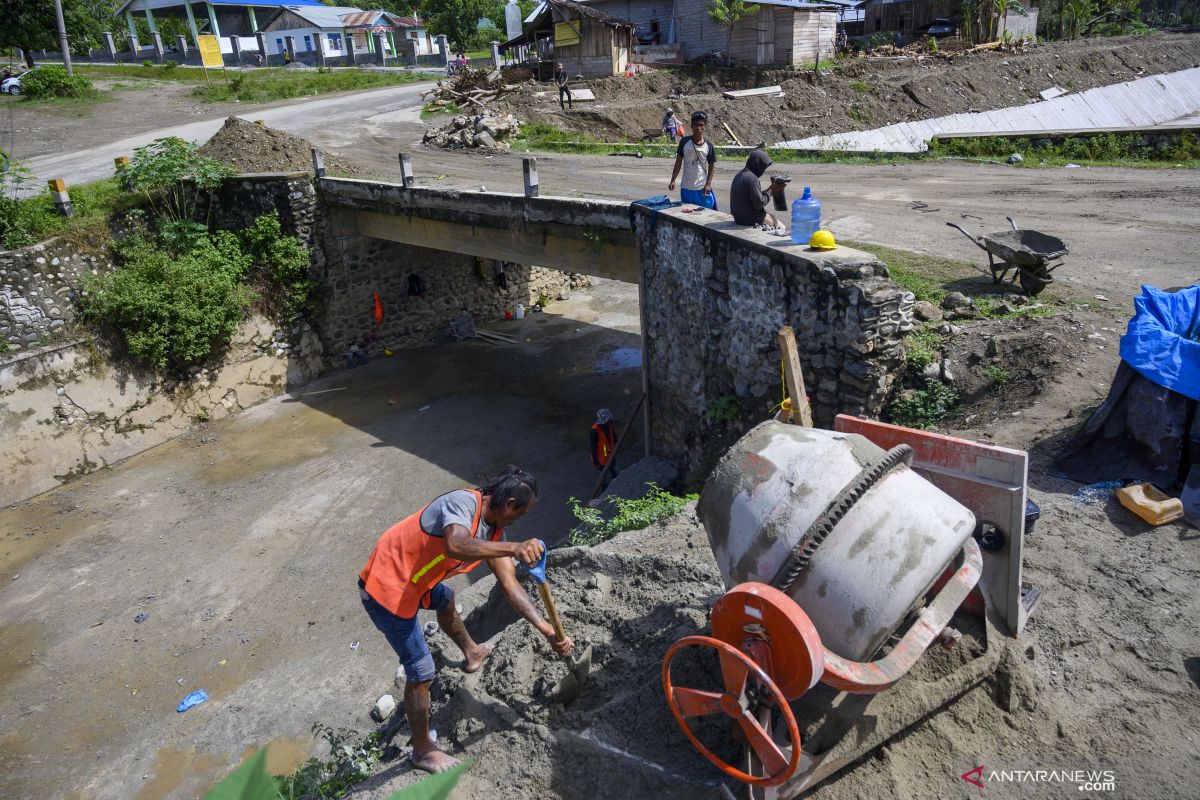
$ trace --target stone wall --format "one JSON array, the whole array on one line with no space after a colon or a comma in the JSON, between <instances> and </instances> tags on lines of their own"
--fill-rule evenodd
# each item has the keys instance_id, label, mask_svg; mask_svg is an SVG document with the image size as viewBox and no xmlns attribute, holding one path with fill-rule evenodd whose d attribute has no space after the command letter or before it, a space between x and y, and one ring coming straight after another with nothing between
<instances>
[{"instance_id":1,"label":"stone wall","mask_svg":"<svg viewBox=\"0 0 1200 800\"><path fill-rule=\"evenodd\" d=\"M333 359L357 340L368 352L444 341L451 321L464 311L480 324L503 316L520 304L531 307L544 292L552 301L568 290L589 284L586 276L413 246L362 236L357 231L353 211L330 207L324 243L324 266L321 273L321 308L317 318L318 333ZM376 326L374 311L374 294L379 293L384 319ZM420 282L421 293L413 294L410 290L412 275ZM498 277L503 272L503 288Z\"/></svg>"},{"instance_id":2,"label":"stone wall","mask_svg":"<svg viewBox=\"0 0 1200 800\"><path fill-rule=\"evenodd\" d=\"M283 330L257 315L241 324L220 367L198 370L187 380L170 379L108 363L90 341L82 339L32 349L0 358L0 507L50 489L69 478L83 475L176 437L201 421L216 420L281 393L287 385L305 381L317 374L321 364L321 346L312 332ZM295 339L299 344L290 347L287 339Z\"/></svg>"},{"instance_id":3,"label":"stone wall","mask_svg":"<svg viewBox=\"0 0 1200 800\"><path fill-rule=\"evenodd\" d=\"M642 207L636 228L642 247L645 366L648 380L651 439L655 453L681 466L685 484L697 485L721 453L750 426L768 417L782 396L781 357L775 334L785 323L795 328L806 385L817 426L830 427L836 413L878 415L900 369L902 336L912 328L913 296L888 280L887 267L868 254L846 248L824 253L733 224L725 214L693 215L699 222L674 209L653 214Z\"/></svg>"},{"instance_id":4,"label":"stone wall","mask_svg":"<svg viewBox=\"0 0 1200 800\"><path fill-rule=\"evenodd\" d=\"M112 268L107 256L96 256L83 253L74 245L62 239L52 239L35 245L17 250L0 252L0 341L5 342L9 351L19 351L33 346L57 333L75 318L75 299L84 276Z\"/></svg>"},{"instance_id":5,"label":"stone wall","mask_svg":"<svg viewBox=\"0 0 1200 800\"><path fill-rule=\"evenodd\" d=\"M319 206L311 174L302 172L244 174L233 176L213 195L211 223L214 228L240 232L257 218L274 210L279 213L283 233L297 237L317 257L320 249L314 247L318 234ZM202 198L198 205L197 218L202 221L207 221L209 211L207 198Z\"/></svg>"}]
</instances>

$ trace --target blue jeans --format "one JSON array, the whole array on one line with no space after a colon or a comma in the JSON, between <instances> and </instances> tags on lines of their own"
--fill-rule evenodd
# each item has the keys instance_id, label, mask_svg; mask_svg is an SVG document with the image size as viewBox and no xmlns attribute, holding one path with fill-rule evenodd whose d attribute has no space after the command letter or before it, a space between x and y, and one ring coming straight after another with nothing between
<instances>
[{"instance_id":1,"label":"blue jeans","mask_svg":"<svg viewBox=\"0 0 1200 800\"><path fill-rule=\"evenodd\" d=\"M710 191L706 193L701 190L692 190L681 188L681 201L685 204L692 204L714 210L718 210L717 201L714 192Z\"/></svg>"},{"instance_id":2,"label":"blue jeans","mask_svg":"<svg viewBox=\"0 0 1200 800\"><path fill-rule=\"evenodd\" d=\"M387 610L366 593L360 579L359 584L360 596L364 609L377 629L383 634L398 656L401 664L404 668L407 681L417 683L431 682L437 671L416 614L410 618L401 618ZM429 608L435 611L444 610L453 600L453 591L439 582L429 593Z\"/></svg>"}]
</instances>

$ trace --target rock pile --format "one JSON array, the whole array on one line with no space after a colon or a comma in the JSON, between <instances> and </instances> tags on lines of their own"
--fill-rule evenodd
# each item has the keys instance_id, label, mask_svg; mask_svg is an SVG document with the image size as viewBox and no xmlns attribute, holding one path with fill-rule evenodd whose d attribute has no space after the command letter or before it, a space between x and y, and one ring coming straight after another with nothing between
<instances>
[{"instance_id":1,"label":"rock pile","mask_svg":"<svg viewBox=\"0 0 1200 800\"><path fill-rule=\"evenodd\" d=\"M506 140L516 136L519 132L521 123L513 114L498 114L488 111L477 115L458 115L442 130L431 129L426 131L423 141L434 146L451 149L476 148L480 147L501 150L508 150L510 146Z\"/></svg>"}]
</instances>

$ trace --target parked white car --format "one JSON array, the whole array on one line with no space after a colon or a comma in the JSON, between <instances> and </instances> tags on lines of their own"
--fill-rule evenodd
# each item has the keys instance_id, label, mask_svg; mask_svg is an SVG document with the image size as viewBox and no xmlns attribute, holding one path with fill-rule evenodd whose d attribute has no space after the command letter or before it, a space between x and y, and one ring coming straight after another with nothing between
<instances>
[{"instance_id":1,"label":"parked white car","mask_svg":"<svg viewBox=\"0 0 1200 800\"><path fill-rule=\"evenodd\" d=\"M0 93L16 95L21 95L21 80L24 75L28 74L29 69L19 74L5 79L0 84Z\"/></svg>"}]
</instances>

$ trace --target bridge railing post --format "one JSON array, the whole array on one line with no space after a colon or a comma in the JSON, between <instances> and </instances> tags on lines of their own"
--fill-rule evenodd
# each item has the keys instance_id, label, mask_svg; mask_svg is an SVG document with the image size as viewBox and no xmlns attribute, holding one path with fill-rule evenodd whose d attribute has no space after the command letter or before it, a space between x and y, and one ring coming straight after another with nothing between
<instances>
[{"instance_id":1,"label":"bridge railing post","mask_svg":"<svg viewBox=\"0 0 1200 800\"><path fill-rule=\"evenodd\" d=\"M414 188L415 182L412 166L411 155L403 153L399 155L402 183L405 188Z\"/></svg>"},{"instance_id":2,"label":"bridge railing post","mask_svg":"<svg viewBox=\"0 0 1200 800\"><path fill-rule=\"evenodd\" d=\"M537 162L536 158L523 158L524 195L528 198L539 196L539 188L537 170Z\"/></svg>"}]
</instances>

